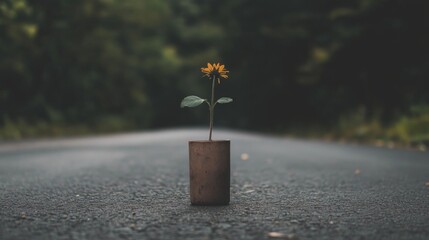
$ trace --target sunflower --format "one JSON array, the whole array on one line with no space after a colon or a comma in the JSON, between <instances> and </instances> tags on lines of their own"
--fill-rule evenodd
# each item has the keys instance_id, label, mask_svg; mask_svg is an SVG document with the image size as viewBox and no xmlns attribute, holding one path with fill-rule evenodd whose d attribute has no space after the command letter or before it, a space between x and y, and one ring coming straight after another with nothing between
<instances>
[{"instance_id":1,"label":"sunflower","mask_svg":"<svg viewBox=\"0 0 429 240\"><path fill-rule=\"evenodd\" d=\"M230 72L225 69L225 65L220 65L220 63L212 63L214 64L207 63L207 68L201 68L201 70L204 74L205 77L206 75L209 79L213 79L213 78L217 79L217 80L220 85L220 79L222 78L227 79L228 77L228 72Z\"/></svg>"}]
</instances>

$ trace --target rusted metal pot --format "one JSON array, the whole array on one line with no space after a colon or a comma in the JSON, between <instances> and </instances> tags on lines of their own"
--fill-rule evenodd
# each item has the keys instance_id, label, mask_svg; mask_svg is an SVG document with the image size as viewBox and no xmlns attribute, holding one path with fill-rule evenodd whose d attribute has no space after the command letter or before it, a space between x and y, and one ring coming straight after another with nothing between
<instances>
[{"instance_id":1,"label":"rusted metal pot","mask_svg":"<svg viewBox=\"0 0 429 240\"><path fill-rule=\"evenodd\" d=\"M189 141L189 150L190 196L192 205L225 205L229 204L230 198L230 140L219 140L217 141Z\"/></svg>"}]
</instances>

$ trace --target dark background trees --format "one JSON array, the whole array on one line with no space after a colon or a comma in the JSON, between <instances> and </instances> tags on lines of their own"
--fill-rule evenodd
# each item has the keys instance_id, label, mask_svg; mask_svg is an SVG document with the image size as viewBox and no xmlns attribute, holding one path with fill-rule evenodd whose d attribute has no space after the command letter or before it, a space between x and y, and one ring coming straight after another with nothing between
<instances>
[{"instance_id":1,"label":"dark background trees","mask_svg":"<svg viewBox=\"0 0 429 240\"><path fill-rule=\"evenodd\" d=\"M187 125L201 125L207 122L207 109L180 110L178 106L182 97L190 94L209 95L209 83L198 70L208 62L222 62L231 70L230 79L219 86L218 93L234 97L235 104L217 110L217 125L258 130L282 132L315 129L354 135L376 133L375 137L390 136L410 140L409 131L422 132L417 138L425 138L429 133L427 81L429 76L429 21L428 16L429 2L425 0L291 0L287 1L231 0L226 1L168 0L2 0L0 4L0 129L1 136L14 138L25 136L132 130Z\"/></svg>"}]
</instances>

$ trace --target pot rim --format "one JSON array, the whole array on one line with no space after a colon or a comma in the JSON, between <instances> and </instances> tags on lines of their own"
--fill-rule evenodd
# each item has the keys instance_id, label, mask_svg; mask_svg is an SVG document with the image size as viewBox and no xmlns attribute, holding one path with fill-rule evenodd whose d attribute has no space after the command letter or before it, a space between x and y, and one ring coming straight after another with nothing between
<instances>
[{"instance_id":1,"label":"pot rim","mask_svg":"<svg viewBox=\"0 0 429 240\"><path fill-rule=\"evenodd\" d=\"M228 139L226 140L189 140L189 143L219 143L228 142L232 141Z\"/></svg>"}]
</instances>

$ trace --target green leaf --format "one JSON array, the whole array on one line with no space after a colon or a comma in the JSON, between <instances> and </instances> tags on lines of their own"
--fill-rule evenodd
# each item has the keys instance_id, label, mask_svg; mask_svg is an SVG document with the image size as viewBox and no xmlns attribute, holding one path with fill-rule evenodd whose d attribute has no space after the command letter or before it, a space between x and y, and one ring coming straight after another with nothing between
<instances>
[{"instance_id":1,"label":"green leaf","mask_svg":"<svg viewBox=\"0 0 429 240\"><path fill-rule=\"evenodd\" d=\"M196 107L200 105L201 104L207 100L201 98L197 96L186 96L182 101L180 106L182 107L180 108L189 107Z\"/></svg>"},{"instance_id":2,"label":"green leaf","mask_svg":"<svg viewBox=\"0 0 429 240\"><path fill-rule=\"evenodd\" d=\"M216 103L224 104L232 102L234 100L231 98L226 97L222 97L216 101L218 102Z\"/></svg>"}]
</instances>

